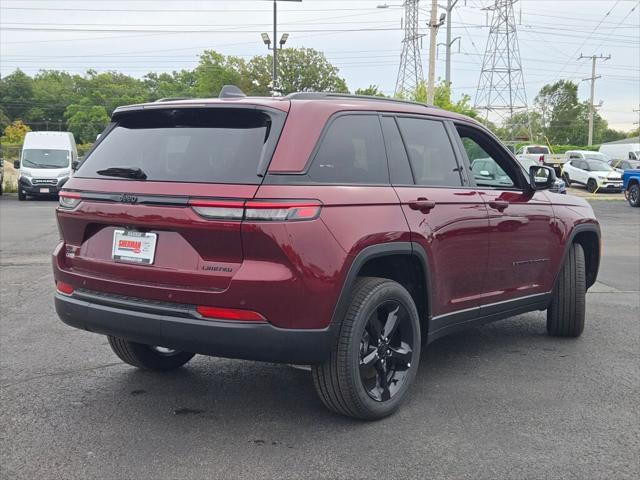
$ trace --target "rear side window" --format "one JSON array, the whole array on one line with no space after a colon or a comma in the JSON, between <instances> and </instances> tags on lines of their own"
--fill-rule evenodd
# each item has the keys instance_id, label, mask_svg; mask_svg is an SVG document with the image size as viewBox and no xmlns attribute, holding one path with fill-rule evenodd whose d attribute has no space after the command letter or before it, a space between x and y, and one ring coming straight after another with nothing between
<instances>
[{"instance_id":1,"label":"rear side window","mask_svg":"<svg viewBox=\"0 0 640 480\"><path fill-rule=\"evenodd\" d=\"M450 140L442 122L415 118L398 118L398 123L405 143L416 184L426 186L445 186L458 187L463 185L460 172Z\"/></svg>"},{"instance_id":2,"label":"rear side window","mask_svg":"<svg viewBox=\"0 0 640 480\"><path fill-rule=\"evenodd\" d=\"M336 118L331 122L321 142L308 173L312 181L322 183L369 184L388 184L388 170L384 144L379 120L377 115L344 115Z\"/></svg>"},{"instance_id":3,"label":"rear side window","mask_svg":"<svg viewBox=\"0 0 640 480\"><path fill-rule=\"evenodd\" d=\"M182 109L152 109L121 114L112 129L80 166L75 176L93 178L113 178L96 172L113 167L139 168L146 174L148 181L162 181L249 184L260 184L258 168L270 160L285 116L255 109L233 108L202 108Z\"/></svg>"}]
</instances>

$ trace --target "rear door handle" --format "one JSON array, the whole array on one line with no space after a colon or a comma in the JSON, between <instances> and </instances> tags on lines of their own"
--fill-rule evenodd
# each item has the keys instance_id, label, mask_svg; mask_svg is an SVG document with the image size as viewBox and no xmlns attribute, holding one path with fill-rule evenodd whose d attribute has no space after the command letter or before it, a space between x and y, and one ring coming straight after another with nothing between
<instances>
[{"instance_id":1,"label":"rear door handle","mask_svg":"<svg viewBox=\"0 0 640 480\"><path fill-rule=\"evenodd\" d=\"M509 206L509 202L501 200L493 200L495 201L491 201L488 203L490 207L497 210L502 212L503 211Z\"/></svg>"},{"instance_id":2,"label":"rear door handle","mask_svg":"<svg viewBox=\"0 0 640 480\"><path fill-rule=\"evenodd\" d=\"M437 205L434 201L430 201L425 198L420 197L416 200L408 202L409 207L413 210L418 210L423 213L427 213Z\"/></svg>"}]
</instances>

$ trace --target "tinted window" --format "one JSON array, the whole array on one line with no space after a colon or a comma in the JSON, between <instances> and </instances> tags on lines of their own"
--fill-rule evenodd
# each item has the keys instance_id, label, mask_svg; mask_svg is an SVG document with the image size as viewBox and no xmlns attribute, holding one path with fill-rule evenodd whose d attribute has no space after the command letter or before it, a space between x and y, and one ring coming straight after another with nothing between
<instances>
[{"instance_id":1,"label":"tinted window","mask_svg":"<svg viewBox=\"0 0 640 480\"><path fill-rule=\"evenodd\" d=\"M461 186L462 182L458 166L453 149L443 123L438 121L413 118L398 118L398 122L406 147L416 184L428 186Z\"/></svg>"},{"instance_id":2,"label":"tinted window","mask_svg":"<svg viewBox=\"0 0 640 480\"><path fill-rule=\"evenodd\" d=\"M177 109L136 111L124 115L81 165L76 177L109 178L96 172L111 167L125 167L140 168L150 181L167 181L258 184L261 179L258 175L258 164L264 159L268 160L273 150L279 132L273 126L274 122L270 114L258 110L242 109L201 108L197 109Z\"/></svg>"},{"instance_id":3,"label":"tinted window","mask_svg":"<svg viewBox=\"0 0 640 480\"><path fill-rule=\"evenodd\" d=\"M394 117L382 117L381 119L387 150L391 180L391 183L395 185L404 185L413 184L414 182L406 151Z\"/></svg>"},{"instance_id":4,"label":"tinted window","mask_svg":"<svg viewBox=\"0 0 640 480\"><path fill-rule=\"evenodd\" d=\"M322 140L308 173L312 181L324 183L368 184L388 184L388 171L385 150L378 115L345 115L336 118L331 123Z\"/></svg>"}]
</instances>

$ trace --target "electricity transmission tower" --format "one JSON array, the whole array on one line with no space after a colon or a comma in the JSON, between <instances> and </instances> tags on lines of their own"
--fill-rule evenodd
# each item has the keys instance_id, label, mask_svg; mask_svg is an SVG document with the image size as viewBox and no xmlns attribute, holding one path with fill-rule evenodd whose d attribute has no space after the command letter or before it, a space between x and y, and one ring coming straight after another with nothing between
<instances>
[{"instance_id":1,"label":"electricity transmission tower","mask_svg":"<svg viewBox=\"0 0 640 480\"><path fill-rule=\"evenodd\" d=\"M419 12L418 8L419 0L405 0L403 4L404 10L404 34L403 45L400 62L395 91L396 96L414 92L419 83L423 82L423 72L420 54L420 47L419 43L422 36L419 32Z\"/></svg>"},{"instance_id":2,"label":"electricity transmission tower","mask_svg":"<svg viewBox=\"0 0 640 480\"><path fill-rule=\"evenodd\" d=\"M475 100L475 107L483 113L485 119L500 122L510 119L514 114L522 112L526 114L526 127L530 137L531 133L525 88L516 29L516 24L513 5L519 0L495 0L493 6L486 8L493 11L492 19ZM513 128L511 134L515 135Z\"/></svg>"}]
</instances>

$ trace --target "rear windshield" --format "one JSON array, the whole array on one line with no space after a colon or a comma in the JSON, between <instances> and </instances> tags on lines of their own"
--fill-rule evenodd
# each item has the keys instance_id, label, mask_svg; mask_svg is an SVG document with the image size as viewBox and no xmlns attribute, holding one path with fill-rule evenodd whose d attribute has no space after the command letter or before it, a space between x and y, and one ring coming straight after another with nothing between
<instances>
[{"instance_id":1,"label":"rear windshield","mask_svg":"<svg viewBox=\"0 0 640 480\"><path fill-rule=\"evenodd\" d=\"M24 149L22 155L22 166L32 168L47 168L52 169L70 167L70 151L65 150L47 149Z\"/></svg>"},{"instance_id":2,"label":"rear windshield","mask_svg":"<svg viewBox=\"0 0 640 480\"><path fill-rule=\"evenodd\" d=\"M266 166L272 154L283 123L284 114L241 108L194 108L190 109L152 109L121 114L114 126L85 160L76 173L76 177L95 178L113 178L96 172L115 167L122 167L142 170L149 181L199 182L212 183L259 184L261 180L258 169Z\"/></svg>"}]
</instances>

